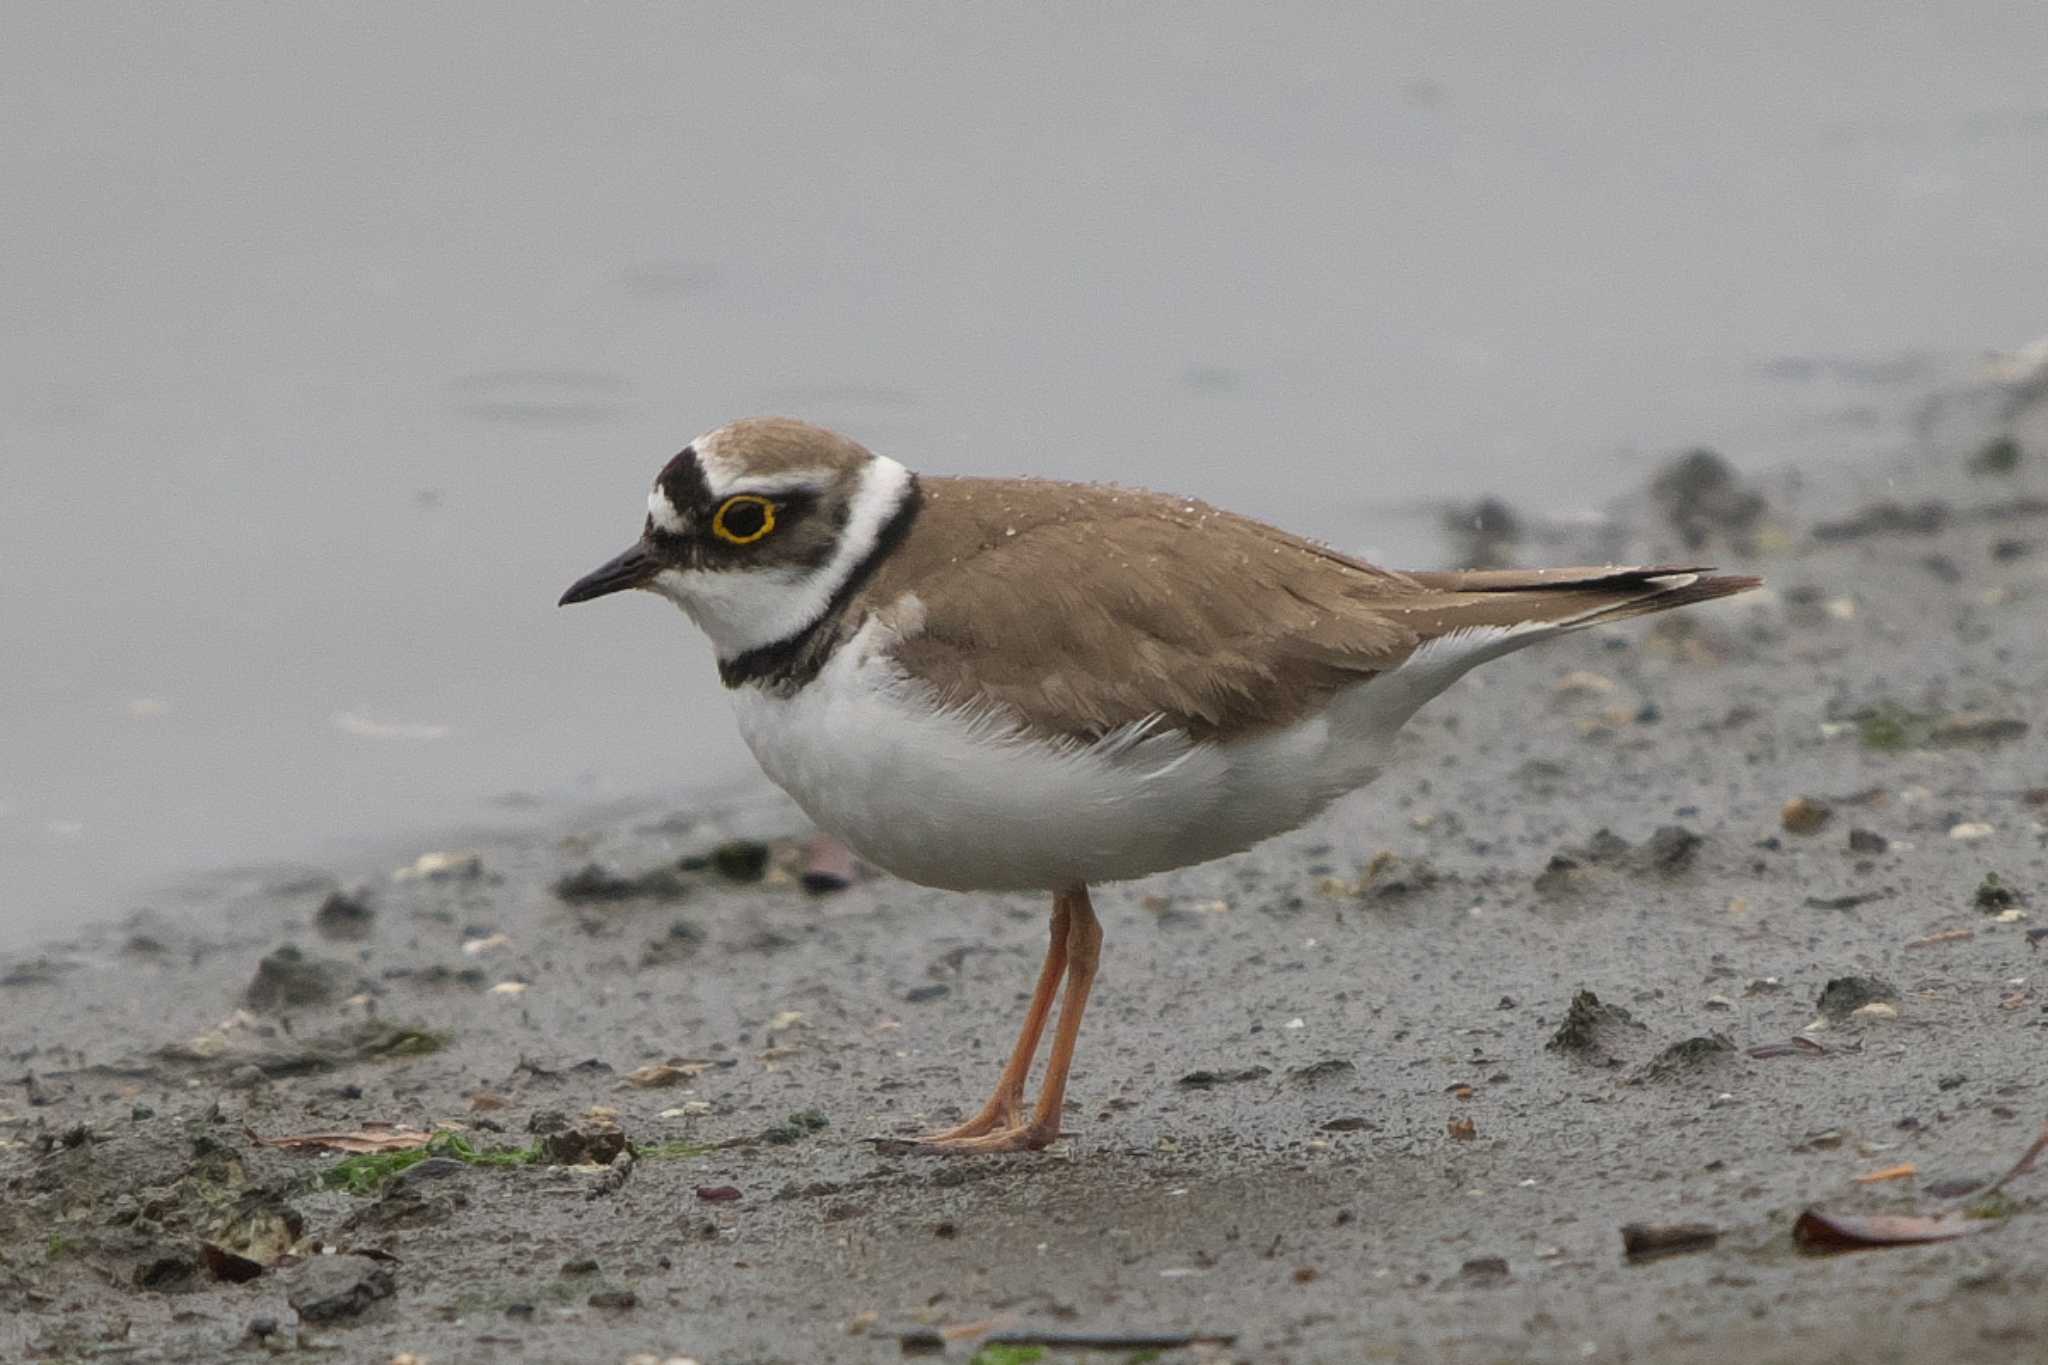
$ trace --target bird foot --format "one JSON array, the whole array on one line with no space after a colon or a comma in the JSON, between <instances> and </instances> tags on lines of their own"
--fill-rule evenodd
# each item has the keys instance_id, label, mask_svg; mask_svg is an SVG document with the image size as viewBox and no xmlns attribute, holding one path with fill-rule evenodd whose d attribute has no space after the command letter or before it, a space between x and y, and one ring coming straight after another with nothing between
<instances>
[{"instance_id":1,"label":"bird foot","mask_svg":"<svg viewBox=\"0 0 2048 1365\"><path fill-rule=\"evenodd\" d=\"M993 1133L1022 1127L1026 1124L1019 1114L1024 1110L1022 1092L993 1096L979 1113L955 1127L919 1136L915 1141L920 1145L953 1143L967 1139L984 1137Z\"/></svg>"},{"instance_id":2,"label":"bird foot","mask_svg":"<svg viewBox=\"0 0 2048 1365\"><path fill-rule=\"evenodd\" d=\"M910 1150L916 1154L945 1155L1038 1151L1052 1144L1060 1135L1057 1125L1042 1125L1032 1122L996 1126L984 1131L962 1135L958 1129L925 1136L915 1141Z\"/></svg>"}]
</instances>

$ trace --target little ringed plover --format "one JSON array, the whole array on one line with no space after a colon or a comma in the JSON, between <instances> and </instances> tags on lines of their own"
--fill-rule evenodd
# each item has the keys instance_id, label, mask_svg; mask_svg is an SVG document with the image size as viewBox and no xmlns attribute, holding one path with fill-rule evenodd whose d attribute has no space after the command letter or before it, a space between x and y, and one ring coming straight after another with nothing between
<instances>
[{"instance_id":1,"label":"little ringed plover","mask_svg":"<svg viewBox=\"0 0 2048 1365\"><path fill-rule=\"evenodd\" d=\"M1044 890L1052 894L1050 946L1016 1046L987 1104L964 1123L921 1140L941 1152L1038 1150L1058 1137L1065 1086L1102 939L1087 888L1214 859L1296 827L1389 762L1395 730L1472 666L1563 632L1743 592L1761 580L1672 566L1406 573L1383 569L1274 528L1185 498L1119 487L1020 479L923 477L837 433L787 418L751 418L693 440L655 478L638 542L566 590L563 605L639 588L670 598L710 638L744 738L764 770L820 825L874 865L916 883L965 891ZM1026 1108L1025 1084L1062 981L1066 987L1038 1100Z\"/></svg>"}]
</instances>

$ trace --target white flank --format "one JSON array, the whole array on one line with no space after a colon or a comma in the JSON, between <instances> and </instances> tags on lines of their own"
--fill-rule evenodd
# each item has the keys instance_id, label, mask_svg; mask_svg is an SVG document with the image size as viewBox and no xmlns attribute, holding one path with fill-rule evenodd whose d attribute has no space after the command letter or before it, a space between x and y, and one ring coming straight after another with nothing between
<instances>
[{"instance_id":1,"label":"white flank","mask_svg":"<svg viewBox=\"0 0 2048 1365\"><path fill-rule=\"evenodd\" d=\"M1093 744L1045 741L997 710L945 707L891 664L887 648L897 636L885 617L872 617L811 682L786 698L753 686L732 691L740 731L764 769L814 820L871 862L908 880L953 889L1024 890L1129 879L1234 853L1302 824L1339 796L1376 778L1390 757L1392 736L1417 708L1478 663L1556 632L1554 625L1472 630L1431 642L1397 669L1339 694L1322 714L1231 743L1201 743L1151 722L1129 726Z\"/></svg>"},{"instance_id":2,"label":"white flank","mask_svg":"<svg viewBox=\"0 0 2048 1365\"><path fill-rule=\"evenodd\" d=\"M797 570L662 570L651 585L682 608L710 639L722 660L791 637L822 616L832 597L875 546L884 527L899 508L913 478L907 468L894 460L874 456L862 469L850 500L848 519L830 561L808 574Z\"/></svg>"}]
</instances>

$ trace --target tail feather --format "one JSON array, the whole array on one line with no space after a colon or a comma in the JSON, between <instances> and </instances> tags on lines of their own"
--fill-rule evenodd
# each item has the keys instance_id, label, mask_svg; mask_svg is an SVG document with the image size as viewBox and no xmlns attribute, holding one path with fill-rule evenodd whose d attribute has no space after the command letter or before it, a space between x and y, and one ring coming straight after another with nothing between
<instances>
[{"instance_id":1,"label":"tail feather","mask_svg":"<svg viewBox=\"0 0 2048 1365\"><path fill-rule=\"evenodd\" d=\"M1761 578L1738 575L1716 575L1706 566L1610 566L1519 570L1486 570L1413 573L1409 576L1437 600L1449 630L1479 626L1549 625L1561 629L1575 629L1657 612L1749 591L1763 585Z\"/></svg>"}]
</instances>

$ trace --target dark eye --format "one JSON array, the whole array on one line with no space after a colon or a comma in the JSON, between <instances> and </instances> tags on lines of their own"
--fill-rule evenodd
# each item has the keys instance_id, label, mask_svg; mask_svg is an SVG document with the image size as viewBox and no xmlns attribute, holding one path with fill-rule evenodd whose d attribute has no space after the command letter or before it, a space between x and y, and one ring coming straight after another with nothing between
<instances>
[{"instance_id":1,"label":"dark eye","mask_svg":"<svg viewBox=\"0 0 2048 1365\"><path fill-rule=\"evenodd\" d=\"M712 531L719 539L735 545L753 544L768 534L775 528L775 504L768 499L754 495L735 495L719 505L712 522Z\"/></svg>"}]
</instances>

